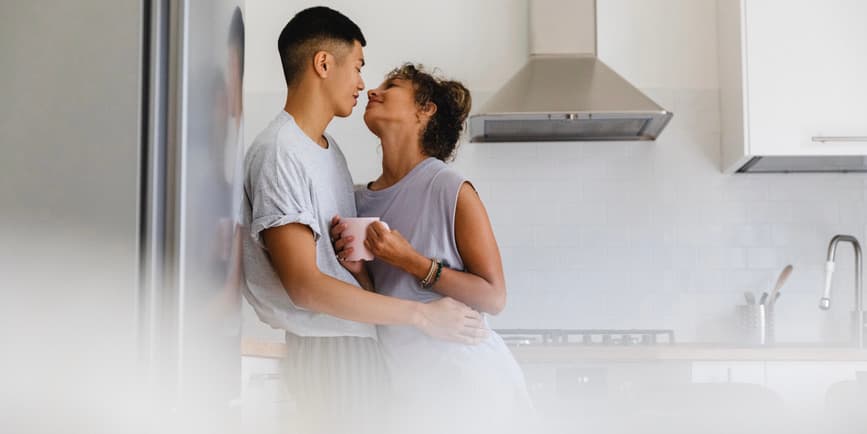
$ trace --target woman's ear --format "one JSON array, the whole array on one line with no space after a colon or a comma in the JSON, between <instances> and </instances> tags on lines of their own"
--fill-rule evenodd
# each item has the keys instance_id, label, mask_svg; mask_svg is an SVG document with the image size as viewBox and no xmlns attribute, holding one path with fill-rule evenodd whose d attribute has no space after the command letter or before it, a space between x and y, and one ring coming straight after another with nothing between
<instances>
[{"instance_id":1,"label":"woman's ear","mask_svg":"<svg viewBox=\"0 0 867 434\"><path fill-rule=\"evenodd\" d=\"M437 109L436 103L431 102L427 102L419 111L419 117L421 118L430 119L436 113Z\"/></svg>"},{"instance_id":2,"label":"woman's ear","mask_svg":"<svg viewBox=\"0 0 867 434\"><path fill-rule=\"evenodd\" d=\"M314 70L320 78L326 78L328 75L328 71L332 66L333 62L332 57L328 52L324 51L319 51L314 54L313 59L313 64Z\"/></svg>"}]
</instances>

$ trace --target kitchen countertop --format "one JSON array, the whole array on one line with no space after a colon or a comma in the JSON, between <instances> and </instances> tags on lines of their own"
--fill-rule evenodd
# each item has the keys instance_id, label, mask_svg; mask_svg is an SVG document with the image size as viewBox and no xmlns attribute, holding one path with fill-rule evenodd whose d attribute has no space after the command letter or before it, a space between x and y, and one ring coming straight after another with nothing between
<instances>
[{"instance_id":1,"label":"kitchen countertop","mask_svg":"<svg viewBox=\"0 0 867 434\"><path fill-rule=\"evenodd\" d=\"M867 350L841 347L799 346L782 345L771 347L742 347L719 344L682 343L647 346L536 346L512 347L512 351L517 360L522 363L552 363L582 361L642 362L647 361L819 361L834 362L867 361Z\"/></svg>"},{"instance_id":2,"label":"kitchen countertop","mask_svg":"<svg viewBox=\"0 0 867 434\"><path fill-rule=\"evenodd\" d=\"M742 347L713 344L681 343L683 344L662 344L651 346L581 346L547 345L510 347L516 359L521 363L562 363L588 361L632 362L673 361L786 361L867 362L867 349L782 344L774 347ZM281 342L266 341L243 337L241 347L241 356L282 359L286 352L286 346Z\"/></svg>"}]
</instances>

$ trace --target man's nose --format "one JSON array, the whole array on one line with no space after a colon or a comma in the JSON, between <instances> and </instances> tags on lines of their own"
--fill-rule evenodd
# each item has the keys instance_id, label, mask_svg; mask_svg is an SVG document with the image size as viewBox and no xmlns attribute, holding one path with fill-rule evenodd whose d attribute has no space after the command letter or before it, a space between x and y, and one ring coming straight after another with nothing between
<instances>
[{"instance_id":1,"label":"man's nose","mask_svg":"<svg viewBox=\"0 0 867 434\"><path fill-rule=\"evenodd\" d=\"M368 98L372 98L377 96L377 93L375 89L373 89L368 91Z\"/></svg>"}]
</instances>

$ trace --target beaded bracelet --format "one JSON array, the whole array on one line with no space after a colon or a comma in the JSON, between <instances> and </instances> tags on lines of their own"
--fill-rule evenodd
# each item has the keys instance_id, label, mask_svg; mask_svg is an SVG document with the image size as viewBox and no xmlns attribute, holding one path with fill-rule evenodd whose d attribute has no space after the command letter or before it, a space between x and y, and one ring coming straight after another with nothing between
<instances>
[{"instance_id":1,"label":"beaded bracelet","mask_svg":"<svg viewBox=\"0 0 867 434\"><path fill-rule=\"evenodd\" d=\"M420 284L423 288L427 288L430 284L430 282L434 275L436 270L436 261L435 259L431 259L431 265L427 274L421 281L420 279Z\"/></svg>"},{"instance_id":2,"label":"beaded bracelet","mask_svg":"<svg viewBox=\"0 0 867 434\"><path fill-rule=\"evenodd\" d=\"M432 282L430 282L429 287L430 287L436 284L436 283L439 279L440 278L443 267L443 262L441 261L437 261L437 268L435 276Z\"/></svg>"},{"instance_id":3,"label":"beaded bracelet","mask_svg":"<svg viewBox=\"0 0 867 434\"><path fill-rule=\"evenodd\" d=\"M442 262L436 259L431 259L431 267L426 277L420 281L420 285L424 288L428 288L434 285L438 280L440 276L443 265Z\"/></svg>"}]
</instances>

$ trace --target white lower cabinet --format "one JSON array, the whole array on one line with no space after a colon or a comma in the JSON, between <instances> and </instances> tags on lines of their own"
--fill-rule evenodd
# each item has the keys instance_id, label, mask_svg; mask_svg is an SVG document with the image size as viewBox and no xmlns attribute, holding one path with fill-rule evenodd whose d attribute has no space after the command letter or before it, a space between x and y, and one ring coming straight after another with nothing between
<instances>
[{"instance_id":1,"label":"white lower cabinet","mask_svg":"<svg viewBox=\"0 0 867 434\"><path fill-rule=\"evenodd\" d=\"M867 366L867 362L801 361L703 361L692 363L692 381L699 384L707 383L739 385L748 384L761 386L764 391L782 404L777 410L769 408L758 414L778 420L774 427L790 433L828 432L833 433L867 433Z\"/></svg>"},{"instance_id":2,"label":"white lower cabinet","mask_svg":"<svg viewBox=\"0 0 867 434\"><path fill-rule=\"evenodd\" d=\"M765 362L745 361L711 361L707 362L694 362L692 365L692 379L693 383L743 383L764 385L765 381Z\"/></svg>"}]
</instances>

